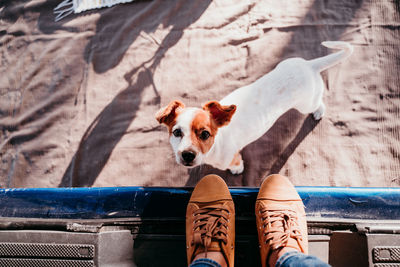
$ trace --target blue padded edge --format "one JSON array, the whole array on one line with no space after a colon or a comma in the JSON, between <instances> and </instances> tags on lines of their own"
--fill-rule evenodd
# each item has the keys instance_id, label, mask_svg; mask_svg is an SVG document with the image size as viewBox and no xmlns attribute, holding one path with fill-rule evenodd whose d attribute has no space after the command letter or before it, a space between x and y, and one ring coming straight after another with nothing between
<instances>
[{"instance_id":1,"label":"blue padded edge","mask_svg":"<svg viewBox=\"0 0 400 267\"><path fill-rule=\"evenodd\" d=\"M53 188L45 189L41 188L19 189L0 189L0 217L59 219L111 219L140 217L142 219L184 217L188 200L193 189L187 188L139 187L111 187L107 188ZM364 219L381 220L400 220L400 188L354 188L332 187L296 187L305 204L307 216L319 218ZM235 203L237 217L254 217L254 204L259 188L229 188Z\"/></svg>"}]
</instances>

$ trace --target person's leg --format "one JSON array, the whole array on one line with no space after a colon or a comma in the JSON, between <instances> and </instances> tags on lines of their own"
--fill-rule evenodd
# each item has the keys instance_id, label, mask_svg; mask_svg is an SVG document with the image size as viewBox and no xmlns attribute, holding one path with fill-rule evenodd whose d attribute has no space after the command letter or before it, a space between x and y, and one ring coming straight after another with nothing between
<instances>
[{"instance_id":1,"label":"person's leg","mask_svg":"<svg viewBox=\"0 0 400 267\"><path fill-rule=\"evenodd\" d=\"M295 188L288 178L280 175L271 175L265 179L260 188L257 198L255 207L261 259L263 267L270 266L280 266L284 267L293 266L330 266L313 256L308 256L308 238L306 217L303 203ZM302 265L303 263L308 265Z\"/></svg>"},{"instance_id":2,"label":"person's leg","mask_svg":"<svg viewBox=\"0 0 400 267\"><path fill-rule=\"evenodd\" d=\"M186 214L186 235L187 257L187 262L189 266L234 267L235 228L235 213L234 204L228 188L223 179L216 175L208 175L201 179L194 189L188 204Z\"/></svg>"}]
</instances>

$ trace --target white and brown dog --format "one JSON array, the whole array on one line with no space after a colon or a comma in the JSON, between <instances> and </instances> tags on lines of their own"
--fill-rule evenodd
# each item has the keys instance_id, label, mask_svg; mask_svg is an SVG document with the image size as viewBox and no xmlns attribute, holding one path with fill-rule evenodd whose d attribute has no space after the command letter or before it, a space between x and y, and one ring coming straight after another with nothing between
<instances>
[{"instance_id":1,"label":"white and brown dog","mask_svg":"<svg viewBox=\"0 0 400 267\"><path fill-rule=\"evenodd\" d=\"M187 107L180 101L173 101L166 107L157 112L156 119L167 126L170 134L170 140L177 162L187 167L193 167L205 163L223 170L229 169L233 174L239 174L243 172L244 167L240 152L242 148L259 138L269 129L280 116L293 107L303 114L312 113L316 121L322 118L326 107L322 101L324 85L320 72L342 61L351 55L353 48L349 43L337 41L327 41L322 43L326 48L341 49L341 51L322 57L311 60L305 60L301 58L293 58L282 61L274 70L249 85L239 88L228 95L219 102L215 101L210 101L201 108Z\"/></svg>"}]
</instances>

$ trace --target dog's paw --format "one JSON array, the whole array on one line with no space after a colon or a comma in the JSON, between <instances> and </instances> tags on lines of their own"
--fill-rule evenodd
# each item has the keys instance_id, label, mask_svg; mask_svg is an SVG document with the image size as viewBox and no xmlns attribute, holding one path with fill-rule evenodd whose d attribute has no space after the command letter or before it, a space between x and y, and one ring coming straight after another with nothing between
<instances>
[{"instance_id":1,"label":"dog's paw","mask_svg":"<svg viewBox=\"0 0 400 267\"><path fill-rule=\"evenodd\" d=\"M314 119L316 120L320 120L323 116L325 112L326 107L325 106L322 102L319 107L313 114Z\"/></svg>"},{"instance_id":2,"label":"dog's paw","mask_svg":"<svg viewBox=\"0 0 400 267\"><path fill-rule=\"evenodd\" d=\"M242 173L244 169L244 165L243 160L240 160L239 164L237 165L233 165L229 166L229 170L232 174L237 175Z\"/></svg>"}]
</instances>

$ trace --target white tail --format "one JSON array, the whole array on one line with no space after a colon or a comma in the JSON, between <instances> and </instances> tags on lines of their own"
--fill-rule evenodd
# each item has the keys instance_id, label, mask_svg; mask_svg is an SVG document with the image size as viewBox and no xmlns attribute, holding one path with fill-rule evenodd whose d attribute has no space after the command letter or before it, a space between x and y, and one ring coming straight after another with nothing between
<instances>
[{"instance_id":1,"label":"white tail","mask_svg":"<svg viewBox=\"0 0 400 267\"><path fill-rule=\"evenodd\" d=\"M321 43L326 47L333 49L341 49L341 51L322 57L314 59L309 61L311 64L312 68L319 72L320 72L333 66L348 58L352 53L353 51L353 46L350 44L346 42L340 41L325 41Z\"/></svg>"}]
</instances>

